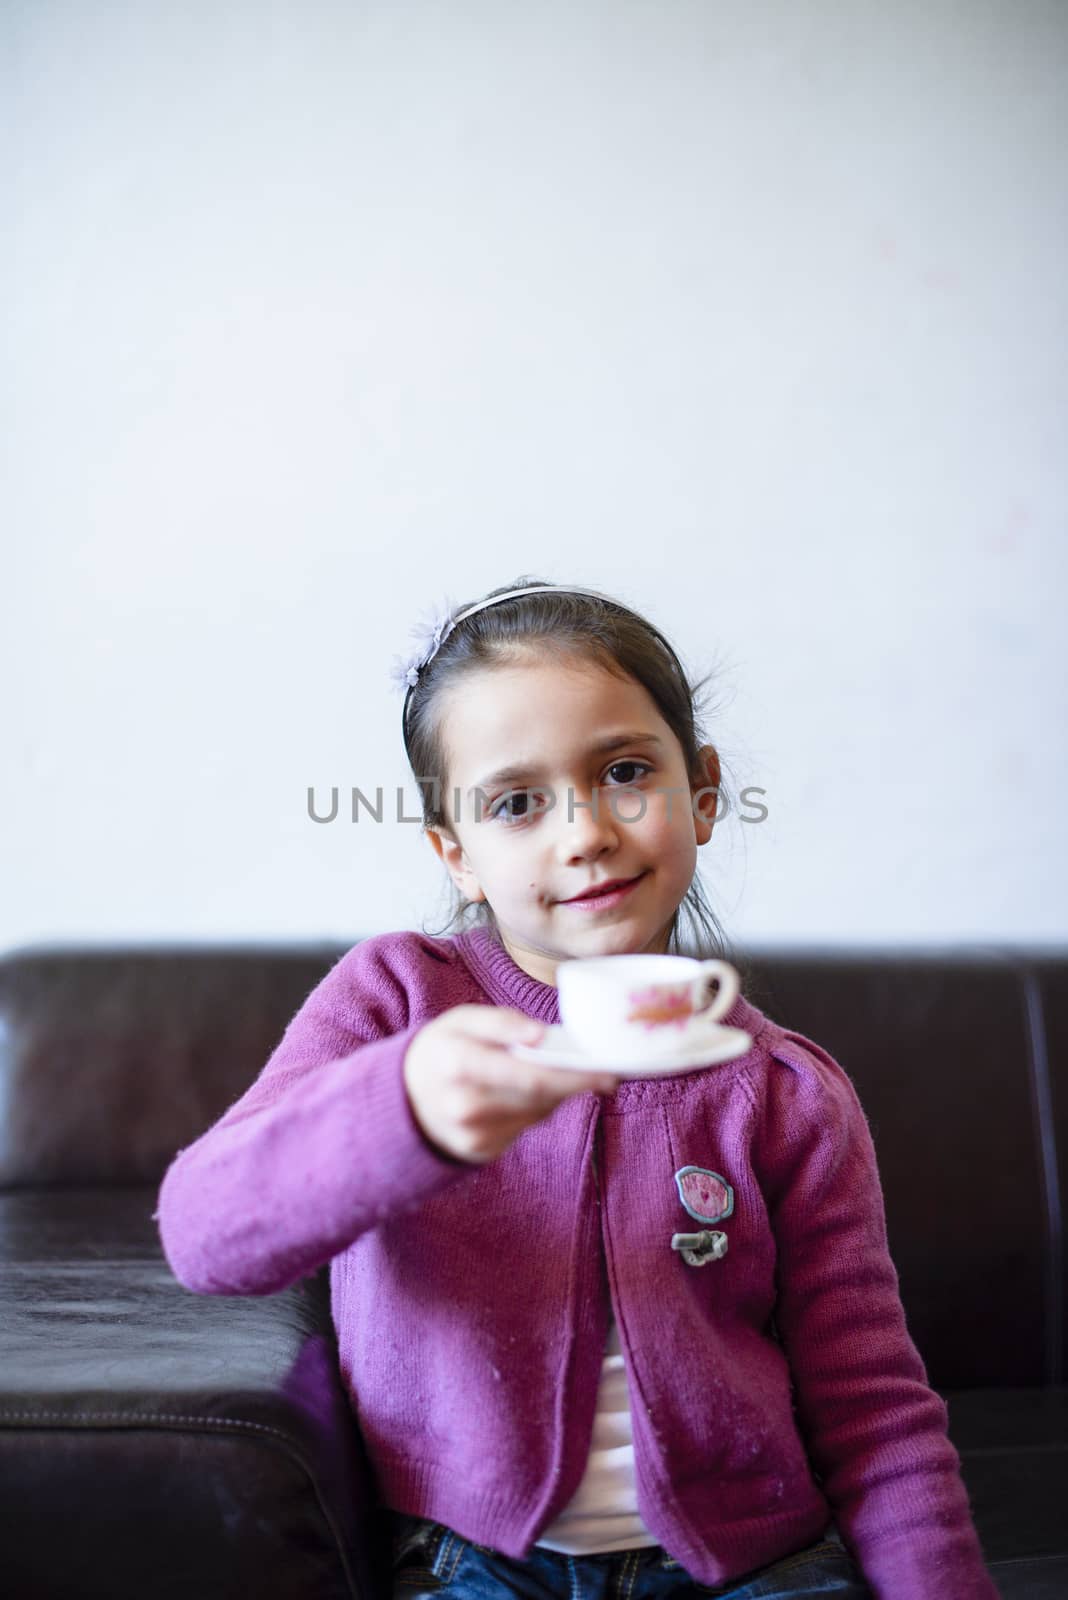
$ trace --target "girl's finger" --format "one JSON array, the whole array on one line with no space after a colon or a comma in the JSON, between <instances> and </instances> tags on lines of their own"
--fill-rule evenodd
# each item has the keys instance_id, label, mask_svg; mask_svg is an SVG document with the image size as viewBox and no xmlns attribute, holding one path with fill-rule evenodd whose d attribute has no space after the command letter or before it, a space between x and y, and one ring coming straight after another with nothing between
<instances>
[{"instance_id":1,"label":"girl's finger","mask_svg":"<svg viewBox=\"0 0 1068 1600\"><path fill-rule=\"evenodd\" d=\"M495 1089L506 1091L508 1100L517 1104L534 1101L554 1101L580 1091L612 1092L620 1081L614 1075L541 1066L492 1048L474 1047L468 1066L485 1082L491 1083Z\"/></svg>"},{"instance_id":2,"label":"girl's finger","mask_svg":"<svg viewBox=\"0 0 1068 1600\"><path fill-rule=\"evenodd\" d=\"M515 1009L488 1005L471 1004L454 1008L455 1018L454 1031L475 1037L503 1044L535 1041L543 1035L546 1025Z\"/></svg>"},{"instance_id":3,"label":"girl's finger","mask_svg":"<svg viewBox=\"0 0 1068 1600\"><path fill-rule=\"evenodd\" d=\"M619 1079L611 1074L599 1073L569 1069L542 1069L543 1072L552 1072L553 1076L549 1086L562 1098L567 1094L582 1090L600 1093L611 1093L617 1088Z\"/></svg>"}]
</instances>

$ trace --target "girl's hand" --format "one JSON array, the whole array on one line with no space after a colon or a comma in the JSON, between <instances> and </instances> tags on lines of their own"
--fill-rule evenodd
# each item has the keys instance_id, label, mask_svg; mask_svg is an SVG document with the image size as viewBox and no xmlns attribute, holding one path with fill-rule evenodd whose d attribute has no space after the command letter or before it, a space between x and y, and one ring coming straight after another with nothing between
<instances>
[{"instance_id":1,"label":"girl's hand","mask_svg":"<svg viewBox=\"0 0 1068 1600\"><path fill-rule=\"evenodd\" d=\"M612 1092L619 1079L611 1074L539 1066L511 1054L507 1047L514 1043L536 1043L545 1026L513 1008L475 1004L457 1005L423 1026L414 1036L404 1057L403 1072L405 1087L416 1121L429 1141L452 1157L482 1165L500 1155L526 1127L546 1117L569 1095L583 1091Z\"/></svg>"}]
</instances>

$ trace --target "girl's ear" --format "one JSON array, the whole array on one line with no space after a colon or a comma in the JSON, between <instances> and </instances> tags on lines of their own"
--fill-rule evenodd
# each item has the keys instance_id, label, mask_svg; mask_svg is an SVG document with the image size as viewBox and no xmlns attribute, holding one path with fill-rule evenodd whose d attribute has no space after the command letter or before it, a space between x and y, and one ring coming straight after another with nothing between
<instances>
[{"instance_id":1,"label":"girl's ear","mask_svg":"<svg viewBox=\"0 0 1068 1600\"><path fill-rule=\"evenodd\" d=\"M470 902L483 902L486 897L468 863L460 843L447 830L435 827L427 829L427 836L435 852L443 862L453 882L464 898Z\"/></svg>"},{"instance_id":2,"label":"girl's ear","mask_svg":"<svg viewBox=\"0 0 1068 1600\"><path fill-rule=\"evenodd\" d=\"M717 814L721 769L718 753L712 745L701 747L698 758L699 781L691 781L691 799L694 818L696 841L699 846L707 843L711 837Z\"/></svg>"}]
</instances>

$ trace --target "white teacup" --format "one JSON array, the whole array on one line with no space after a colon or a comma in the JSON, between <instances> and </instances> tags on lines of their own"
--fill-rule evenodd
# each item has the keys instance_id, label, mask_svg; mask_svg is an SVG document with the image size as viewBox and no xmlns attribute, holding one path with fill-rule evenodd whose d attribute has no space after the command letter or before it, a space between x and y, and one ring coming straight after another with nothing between
<instances>
[{"instance_id":1,"label":"white teacup","mask_svg":"<svg viewBox=\"0 0 1068 1600\"><path fill-rule=\"evenodd\" d=\"M727 962L656 953L572 959L557 966L557 981L560 1016L566 1030L582 1049L602 1060L614 1058L621 1062L648 1061L667 1056L701 1032L707 1032L733 1006L741 983L736 969Z\"/></svg>"}]
</instances>

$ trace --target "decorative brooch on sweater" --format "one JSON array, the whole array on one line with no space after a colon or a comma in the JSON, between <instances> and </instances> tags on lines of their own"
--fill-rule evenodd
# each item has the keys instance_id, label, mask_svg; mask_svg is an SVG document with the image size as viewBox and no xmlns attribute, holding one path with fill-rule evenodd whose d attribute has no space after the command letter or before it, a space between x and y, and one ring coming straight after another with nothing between
<instances>
[{"instance_id":1,"label":"decorative brooch on sweater","mask_svg":"<svg viewBox=\"0 0 1068 1600\"><path fill-rule=\"evenodd\" d=\"M680 1199L687 1213L698 1221L713 1222L724 1220L732 1214L734 1207L733 1189L722 1176L711 1170L688 1164L674 1174ZM727 1253L728 1236L719 1230L703 1230L696 1233L674 1233L671 1240L672 1249L680 1251L685 1262L692 1266L702 1266L713 1260L719 1260Z\"/></svg>"}]
</instances>

